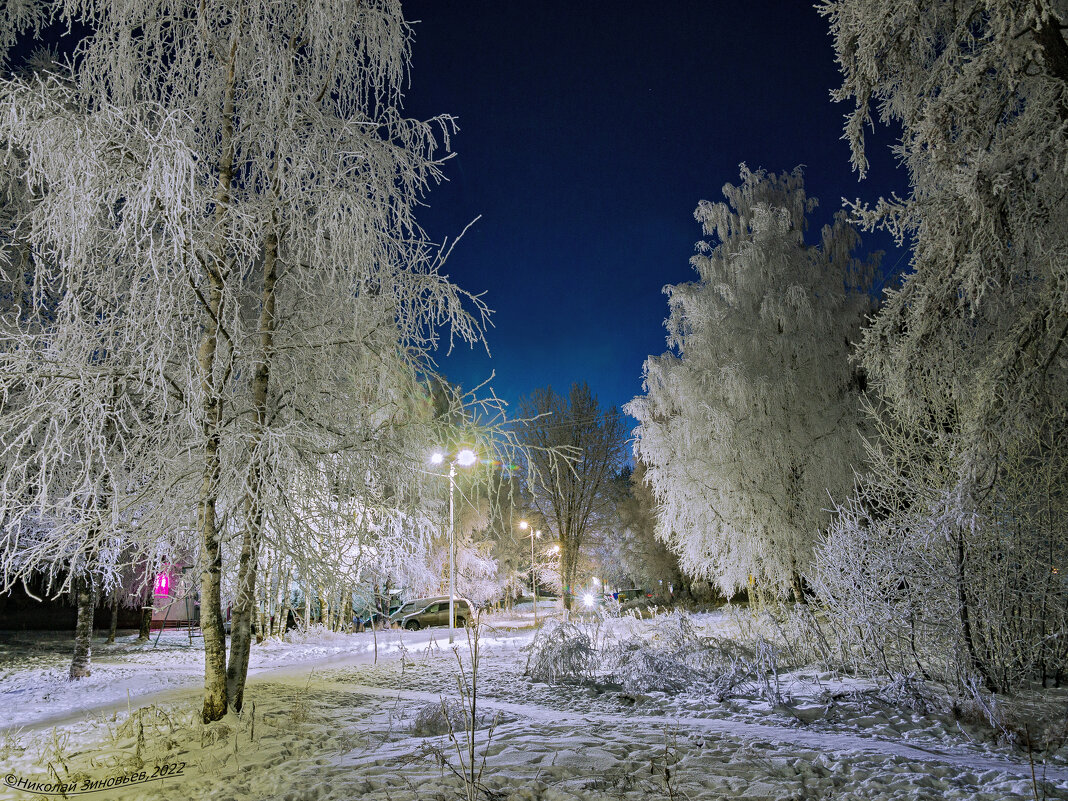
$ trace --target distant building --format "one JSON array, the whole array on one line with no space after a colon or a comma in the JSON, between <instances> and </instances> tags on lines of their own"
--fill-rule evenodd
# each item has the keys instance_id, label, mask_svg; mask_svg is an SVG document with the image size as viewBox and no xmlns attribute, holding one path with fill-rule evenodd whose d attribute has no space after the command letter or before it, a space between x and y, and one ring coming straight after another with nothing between
<instances>
[{"instance_id":1,"label":"distant building","mask_svg":"<svg viewBox=\"0 0 1068 801\"><path fill-rule=\"evenodd\" d=\"M0 630L18 631L25 630L74 630L78 611L72 599L67 592L56 598L50 597L47 579L43 576L38 576L27 580L29 592L20 581L7 594L0 594ZM139 626L141 610L136 606L124 604L119 609L118 628L135 629ZM99 598L94 611L94 628L108 629L110 623L110 610L107 598Z\"/></svg>"},{"instance_id":2,"label":"distant building","mask_svg":"<svg viewBox=\"0 0 1068 801\"><path fill-rule=\"evenodd\" d=\"M152 612L151 629L200 627L200 613L199 592L194 580L195 569L192 565L172 564L163 566L155 576L152 595Z\"/></svg>"}]
</instances>

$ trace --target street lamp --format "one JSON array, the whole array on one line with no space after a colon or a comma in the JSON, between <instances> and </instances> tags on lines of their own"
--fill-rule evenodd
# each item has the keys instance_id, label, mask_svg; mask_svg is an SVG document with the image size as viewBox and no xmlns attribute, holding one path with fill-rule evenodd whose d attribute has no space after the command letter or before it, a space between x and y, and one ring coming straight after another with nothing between
<instances>
[{"instance_id":1,"label":"street lamp","mask_svg":"<svg viewBox=\"0 0 1068 801\"><path fill-rule=\"evenodd\" d=\"M454 498L456 466L469 467L477 462L477 457L472 449L461 449L449 463L449 546L450 550L449 575L449 644L454 643L455 621L455 546L454 523ZM431 457L431 464L441 465L446 459L446 455L440 452L435 452Z\"/></svg>"},{"instance_id":2,"label":"street lamp","mask_svg":"<svg viewBox=\"0 0 1068 801\"><path fill-rule=\"evenodd\" d=\"M531 581L532 593L534 600L534 620L536 628L538 623L537 610L537 599L536 582L535 563L534 540L541 537L541 530L535 530L526 520L520 520L519 524L520 530L525 530L530 529L531 545Z\"/></svg>"}]
</instances>

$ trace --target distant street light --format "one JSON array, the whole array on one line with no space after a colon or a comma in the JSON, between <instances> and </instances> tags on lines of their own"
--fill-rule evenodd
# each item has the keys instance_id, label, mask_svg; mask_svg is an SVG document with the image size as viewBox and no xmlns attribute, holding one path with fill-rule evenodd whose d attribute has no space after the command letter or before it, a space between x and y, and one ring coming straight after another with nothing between
<instances>
[{"instance_id":1,"label":"distant street light","mask_svg":"<svg viewBox=\"0 0 1068 801\"><path fill-rule=\"evenodd\" d=\"M454 643L455 621L455 546L454 523L454 497L456 466L469 467L477 462L477 457L472 449L461 449L449 463L449 545L450 549L449 576L449 644ZM446 455L440 452L435 452L431 457L431 464L441 465L446 459Z\"/></svg>"},{"instance_id":2,"label":"distant street light","mask_svg":"<svg viewBox=\"0 0 1068 801\"><path fill-rule=\"evenodd\" d=\"M525 530L530 529L531 545L531 581L532 593L534 600L534 619L536 628L538 624L535 560L534 540L541 537L541 531L533 529L527 521L521 519L519 526L521 530Z\"/></svg>"}]
</instances>

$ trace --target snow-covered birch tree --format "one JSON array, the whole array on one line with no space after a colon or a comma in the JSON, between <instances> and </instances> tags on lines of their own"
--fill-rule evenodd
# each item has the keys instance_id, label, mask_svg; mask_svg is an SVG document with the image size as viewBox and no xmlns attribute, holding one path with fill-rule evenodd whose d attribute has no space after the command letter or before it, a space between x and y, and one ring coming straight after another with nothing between
<instances>
[{"instance_id":1,"label":"snow-covered birch tree","mask_svg":"<svg viewBox=\"0 0 1068 801\"><path fill-rule=\"evenodd\" d=\"M0 92L8 114L0 134L8 148L3 161L4 207L2 217L3 286L0 290L0 462L4 468L0 486L0 587L31 576L43 580L50 595L75 591L79 620L71 678L88 675L93 586L106 593L118 584L125 570L142 576L168 549L189 519L171 504L164 512L149 496L166 460L174 456L157 368L145 369L145 354L156 351L144 339L157 333L155 320L148 324L135 313L153 293L122 268L100 269L112 256L111 239L120 223L108 203L76 205L85 194L110 198L105 185L139 170L122 165L124 149L158 145L174 132L164 122L151 143L117 123L112 109L91 110L73 103L71 82L40 70L2 84ZM64 264L73 253L85 260L85 274L75 277ZM151 195L159 186L142 174L142 191ZM72 176L69 158L81 168ZM67 236L50 236L61 228Z\"/></svg>"},{"instance_id":2,"label":"snow-covered birch tree","mask_svg":"<svg viewBox=\"0 0 1068 801\"><path fill-rule=\"evenodd\" d=\"M60 17L85 24L93 32L78 44L70 80L46 94L14 83L4 98L10 110L3 135L28 155L35 181L33 247L47 253L71 285L118 273L144 297L126 306L127 331L141 331L144 347L138 371L169 391L168 408L182 429L184 462L169 484L195 507L201 567L201 604L206 660L204 720L214 720L241 703L255 600L255 578L266 531L285 532L289 495L331 485L326 480L294 487L299 471L335 470L348 477L346 487L397 485L413 454L396 455L374 432L403 424L411 371L424 369L441 327L464 340L478 339L484 306L457 289L441 272L441 259L414 222L413 209L441 172L436 153L452 129L447 117L424 123L402 117L400 104L411 36L396 0L322 0L318 2L72 2L59 4ZM81 148L90 167L111 159L118 168L105 182L35 166L50 159L78 164ZM221 610L224 571L234 577L234 633L228 671ZM94 140L85 125L63 136L73 108L111 121ZM103 247L95 231L90 255L85 216L110 214Z\"/></svg>"},{"instance_id":3,"label":"snow-covered birch tree","mask_svg":"<svg viewBox=\"0 0 1068 801\"><path fill-rule=\"evenodd\" d=\"M636 450L659 505L658 535L676 549L685 572L717 582L727 596L755 584L758 591L802 597L801 578L809 566L817 533L828 521L829 496L845 497L862 456L859 430L861 380L849 364L849 349L871 304L867 293L874 263L857 258L858 235L841 214L821 232L819 245L806 244L807 217L817 202L806 196L800 171L776 176L741 168L741 184L724 186L725 203L702 202L694 214L708 239L699 243L691 262L699 278L694 282L664 288L669 298L668 353L645 361L645 392L625 407L638 421Z\"/></svg>"}]
</instances>

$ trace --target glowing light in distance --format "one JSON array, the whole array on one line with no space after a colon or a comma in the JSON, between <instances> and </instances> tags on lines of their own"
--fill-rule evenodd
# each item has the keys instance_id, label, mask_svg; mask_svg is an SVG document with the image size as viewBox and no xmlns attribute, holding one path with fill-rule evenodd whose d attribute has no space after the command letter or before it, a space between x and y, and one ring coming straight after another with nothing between
<instances>
[{"instance_id":1,"label":"glowing light in distance","mask_svg":"<svg viewBox=\"0 0 1068 801\"><path fill-rule=\"evenodd\" d=\"M473 450L467 449L463 449L457 454L456 463L463 467L467 467L473 465L477 461L477 457Z\"/></svg>"},{"instance_id":2,"label":"glowing light in distance","mask_svg":"<svg viewBox=\"0 0 1068 801\"><path fill-rule=\"evenodd\" d=\"M585 593L583 596L583 602L586 607L591 608L594 606L594 597L592 593Z\"/></svg>"},{"instance_id":3,"label":"glowing light in distance","mask_svg":"<svg viewBox=\"0 0 1068 801\"><path fill-rule=\"evenodd\" d=\"M444 456L441 452L436 452L431 455L430 459L431 463L436 465L441 464L444 460Z\"/></svg>"}]
</instances>

